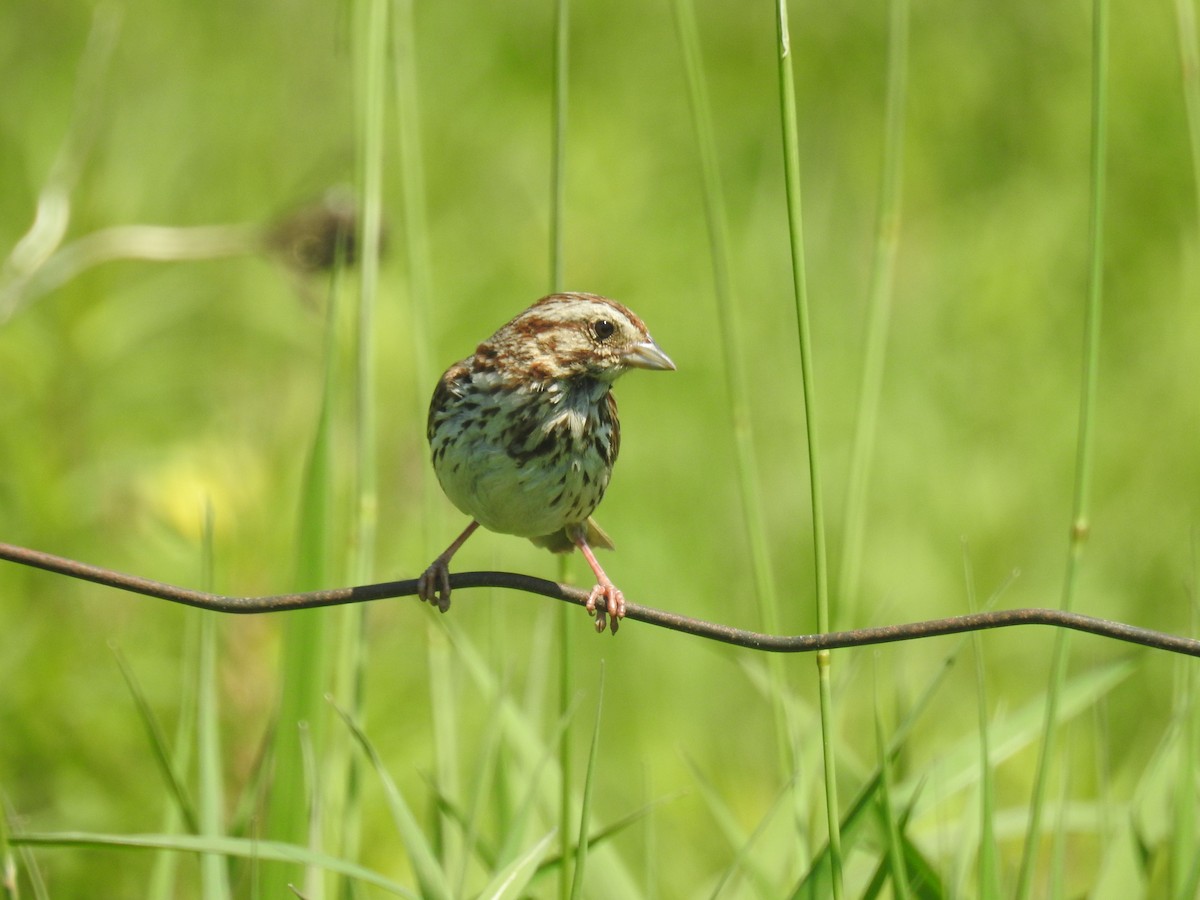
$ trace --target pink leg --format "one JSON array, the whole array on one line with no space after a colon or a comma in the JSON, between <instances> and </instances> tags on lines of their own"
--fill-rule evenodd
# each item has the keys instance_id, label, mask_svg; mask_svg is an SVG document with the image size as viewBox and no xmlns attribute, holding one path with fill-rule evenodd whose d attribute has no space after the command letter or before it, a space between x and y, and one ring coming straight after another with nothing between
<instances>
[{"instance_id":1,"label":"pink leg","mask_svg":"<svg viewBox=\"0 0 1200 900\"><path fill-rule=\"evenodd\" d=\"M443 614L450 606L449 562L453 556L479 526L478 521L472 521L444 552L438 556L418 579L418 595L421 600L436 605Z\"/></svg>"},{"instance_id":2,"label":"pink leg","mask_svg":"<svg viewBox=\"0 0 1200 900\"><path fill-rule=\"evenodd\" d=\"M606 620L611 621L611 630L614 635L619 627L619 621L625 614L625 603L623 594L608 577L599 563L588 543L583 528L570 535L572 540L581 551L595 575L598 583L593 589L586 604L587 611L596 615L596 626L598 633L605 630ZM597 601L602 599L604 603L597 609Z\"/></svg>"}]
</instances>

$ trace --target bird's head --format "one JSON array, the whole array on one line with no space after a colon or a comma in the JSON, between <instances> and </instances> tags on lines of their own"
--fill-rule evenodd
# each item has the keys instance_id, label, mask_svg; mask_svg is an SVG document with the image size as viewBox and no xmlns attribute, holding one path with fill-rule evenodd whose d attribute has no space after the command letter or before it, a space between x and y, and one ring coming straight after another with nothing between
<instances>
[{"instance_id":1,"label":"bird's head","mask_svg":"<svg viewBox=\"0 0 1200 900\"><path fill-rule=\"evenodd\" d=\"M622 304L599 295L583 293L559 293L544 297L504 326L478 348L477 356L509 360L533 380L541 382L564 379L587 378L611 384L628 369L675 370L675 365L653 340L639 317Z\"/></svg>"}]
</instances>

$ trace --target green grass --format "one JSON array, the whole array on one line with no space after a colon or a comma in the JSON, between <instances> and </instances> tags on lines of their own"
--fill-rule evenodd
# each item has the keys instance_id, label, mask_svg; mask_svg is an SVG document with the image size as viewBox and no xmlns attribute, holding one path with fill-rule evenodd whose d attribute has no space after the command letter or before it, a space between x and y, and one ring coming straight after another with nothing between
<instances>
[{"instance_id":1,"label":"green grass","mask_svg":"<svg viewBox=\"0 0 1200 900\"><path fill-rule=\"evenodd\" d=\"M577 4L520 3L473 7L383 2L243 9L146 3L46 11L24 0L0 10L0 361L0 538L167 581L244 594L415 576L462 526L429 474L422 419L435 376L551 285L609 293L636 309L680 370L621 380L622 456L599 517L620 548L604 565L632 600L734 624L793 632L957 614L975 605L1056 606L1178 632L1195 632L1200 246L1200 77L1194 3L1177 0L1157 12L1110 9L1105 151L1095 135L1092 13L1081 7L876 4L791 9L786 104L774 4ZM5 564L0 569L0 896L76 896L101 883L115 896L340 896L829 897L840 884L846 897L1193 896L1198 884L1196 663L1077 636L1056 656L1056 637L1032 629L842 652L818 680L806 658L767 658L632 624L598 637L585 614L522 595L464 590L446 617L412 600L277 617L223 619ZM353 264L305 272L256 249L273 224L338 184L353 184L362 233ZM477 534L455 564L558 577L555 559L516 538ZM1063 589L1064 535L1082 513L1090 524L1086 554Z\"/></svg>"}]
</instances>

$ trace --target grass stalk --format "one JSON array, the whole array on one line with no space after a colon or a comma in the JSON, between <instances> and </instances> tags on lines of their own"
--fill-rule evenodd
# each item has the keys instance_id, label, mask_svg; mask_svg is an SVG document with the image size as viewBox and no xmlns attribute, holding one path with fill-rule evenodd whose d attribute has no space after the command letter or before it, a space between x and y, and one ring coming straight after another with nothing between
<instances>
[{"instance_id":1,"label":"grass stalk","mask_svg":"<svg viewBox=\"0 0 1200 900\"><path fill-rule=\"evenodd\" d=\"M1105 179L1107 136L1108 0L1094 0L1092 28L1092 109L1089 242L1089 275L1084 334L1082 378L1077 440L1074 493L1069 549L1061 603L1063 609L1070 610L1074 603L1083 556L1090 528L1089 517L1103 286ZM1055 756L1058 700L1065 682L1069 658L1069 639L1067 630L1058 630L1054 643L1042 743L1037 764L1029 819L1019 872L1016 896L1022 900L1030 895L1037 859L1050 765Z\"/></svg>"},{"instance_id":2,"label":"grass stalk","mask_svg":"<svg viewBox=\"0 0 1200 900\"><path fill-rule=\"evenodd\" d=\"M434 288L430 252L424 155L422 148L420 109L416 57L416 38L413 0L394 0L394 75L397 103L399 166L403 203L403 248L407 270L412 332L411 349L417 376L424 380L434 374L429 351L431 334L430 313ZM432 487L433 479L425 478L426 483ZM423 426L424 407L420 411Z\"/></svg>"},{"instance_id":3,"label":"grass stalk","mask_svg":"<svg viewBox=\"0 0 1200 900\"><path fill-rule=\"evenodd\" d=\"M1194 896L1196 891L1197 841L1197 814L1194 786L1192 790L1178 790L1175 794L1170 856L1170 881L1172 897ZM1200 710L1196 705L1197 681L1196 666L1186 664L1190 660L1177 660L1176 666L1174 719L1179 729L1177 753L1177 785L1194 785L1195 763L1200 747ZM1196 610L1193 603L1191 633L1196 634Z\"/></svg>"},{"instance_id":4,"label":"grass stalk","mask_svg":"<svg viewBox=\"0 0 1200 900\"><path fill-rule=\"evenodd\" d=\"M364 0L361 12L362 69L361 76L360 171L361 207L360 234L362 242L355 355L355 436L357 508L352 575L356 583L370 577L374 564L374 552L377 521L377 462L376 457L374 320L379 280L382 208L385 73L388 0Z\"/></svg>"},{"instance_id":5,"label":"grass stalk","mask_svg":"<svg viewBox=\"0 0 1200 900\"><path fill-rule=\"evenodd\" d=\"M843 546L838 584L844 612L853 612L859 601L871 464L875 447L894 289L895 268L900 232L904 132L907 89L909 0L890 0L890 11L884 139L874 248L868 302L865 348L859 400L848 477Z\"/></svg>"},{"instance_id":6,"label":"grass stalk","mask_svg":"<svg viewBox=\"0 0 1200 900\"><path fill-rule=\"evenodd\" d=\"M421 890L421 896L438 900L448 900L453 895L444 869L439 865L432 848L409 804L388 770L373 743L353 716L330 699L339 716L375 771L385 802Z\"/></svg>"},{"instance_id":7,"label":"grass stalk","mask_svg":"<svg viewBox=\"0 0 1200 900\"><path fill-rule=\"evenodd\" d=\"M987 673L983 639L979 632L972 632L971 639L975 668L979 734L980 770L980 830L977 865L977 895L982 898L1001 896L995 826L996 808L987 686ZM965 582L967 587L968 608L972 612L977 611L973 569L968 550L964 543L963 553Z\"/></svg>"},{"instance_id":8,"label":"grass stalk","mask_svg":"<svg viewBox=\"0 0 1200 900\"><path fill-rule=\"evenodd\" d=\"M207 837L223 836L223 781L220 746L217 672L218 654L217 615L201 611L199 638L197 729L199 779L198 806L200 834ZM218 854L206 853L201 856L201 879L203 896L208 900L222 900L231 896L225 859ZM204 523L203 554L203 582L209 591L213 586L213 514L211 503L206 503Z\"/></svg>"},{"instance_id":9,"label":"grass stalk","mask_svg":"<svg viewBox=\"0 0 1200 900\"><path fill-rule=\"evenodd\" d=\"M431 344L430 312L432 308L433 282L430 259L424 160L421 143L414 7L412 0L395 0L393 38L400 172L403 202L403 251L405 256L414 370L419 384L432 385L434 375L428 348ZM431 622L426 630L431 713L433 720L435 779L438 790L445 796L458 798L461 787L459 764L462 749L458 739L458 714L454 688L454 663L442 624ZM437 847L446 871L466 868L467 856L459 830L443 814L436 823ZM443 518L438 514L436 486L427 468L423 468L422 495L425 557L431 556L438 542L437 527ZM424 407L414 410L414 421L423 432Z\"/></svg>"},{"instance_id":10,"label":"grass stalk","mask_svg":"<svg viewBox=\"0 0 1200 900\"><path fill-rule=\"evenodd\" d=\"M566 145L569 86L570 8L569 0L556 0L553 39L549 237L549 289L552 293L565 289L565 211ZM558 877L559 897L564 899L571 896L570 847L573 770L571 732L569 726L564 730L559 743L559 819L557 829L560 856L563 861ZM558 635L558 716L564 720L573 703L572 653L570 608L564 605L557 611ZM558 556L557 573L560 583L569 582L571 555Z\"/></svg>"},{"instance_id":11,"label":"grass stalk","mask_svg":"<svg viewBox=\"0 0 1200 900\"><path fill-rule=\"evenodd\" d=\"M281 694L278 713L278 725L270 751L273 755L272 791L266 811L266 834L277 839L299 843L312 838L309 804L297 785L315 782L307 777L300 728L305 727L309 744L324 748L326 710L321 700L330 671L325 637L335 614L330 610L303 610L287 616L283 623L281 663ZM297 532L295 585L298 590L313 590L329 583L331 572L334 462L333 439L337 360L337 327L343 268L341 262L333 268L326 305L321 393L316 423L302 474ZM349 749L345 741L328 746L328 770L343 771ZM286 891L290 879L278 865L266 866L268 890ZM334 820L340 820L342 796L330 796L328 806L335 811ZM316 870L310 867L307 879L312 897ZM337 248L338 259L344 259L345 247Z\"/></svg>"},{"instance_id":12,"label":"grass stalk","mask_svg":"<svg viewBox=\"0 0 1200 900\"><path fill-rule=\"evenodd\" d=\"M897 900L907 900L912 896L904 856L904 846L892 797L892 757L889 753L879 706L878 694L879 678L876 670L875 684L875 732L876 748L879 767L879 801L884 832L885 854L893 888L893 893Z\"/></svg>"},{"instance_id":13,"label":"grass stalk","mask_svg":"<svg viewBox=\"0 0 1200 900\"><path fill-rule=\"evenodd\" d=\"M589 846L588 823L591 816L591 804L595 782L596 767L599 755L598 751L604 694L604 666L601 662L595 720L586 771L575 854L575 862L570 894L571 900L578 900L582 893Z\"/></svg>"},{"instance_id":14,"label":"grass stalk","mask_svg":"<svg viewBox=\"0 0 1200 900\"><path fill-rule=\"evenodd\" d=\"M811 495L813 541L818 631L828 632L830 625L827 558L820 463L817 411L803 244L801 186L794 77L791 61L787 0L777 0L778 68L785 179L794 294L801 362ZM828 650L817 653L826 804L834 897L838 900L843 896L842 861L837 787L834 715L830 672L831 658Z\"/></svg>"},{"instance_id":15,"label":"grass stalk","mask_svg":"<svg viewBox=\"0 0 1200 900\"><path fill-rule=\"evenodd\" d=\"M568 109L569 61L569 0L556 0L554 21L552 108L551 126L552 136L551 161L549 247L550 292L563 290L565 269L565 184L566 136Z\"/></svg>"},{"instance_id":16,"label":"grass stalk","mask_svg":"<svg viewBox=\"0 0 1200 900\"><path fill-rule=\"evenodd\" d=\"M559 897L568 898L571 892L570 862L570 825L572 821L573 752L570 739L569 714L573 704L573 656L571 650L571 608L563 604L557 613L559 651L558 656L558 711L559 719L568 722L559 739L558 761L560 770L559 787L559 815L558 832L560 857L563 861L559 874ZM570 572L570 556L564 555L558 558L558 574L560 582L566 583Z\"/></svg>"},{"instance_id":17,"label":"grass stalk","mask_svg":"<svg viewBox=\"0 0 1200 900\"><path fill-rule=\"evenodd\" d=\"M674 9L700 163L719 329L719 342L734 441L737 480L742 511L742 522L751 553L752 574L762 627L769 632L779 632L778 599L771 566L767 529L751 424L747 369L741 349L740 330L731 272L729 231L711 111L705 79L699 33L692 0L675 0ZM790 778L796 765L793 736L798 732L786 702L786 677L782 659L772 656L767 660L780 765L784 776Z\"/></svg>"},{"instance_id":18,"label":"grass stalk","mask_svg":"<svg viewBox=\"0 0 1200 900\"><path fill-rule=\"evenodd\" d=\"M1200 211L1200 39L1197 34L1197 22L1194 0L1175 0L1176 13L1180 52L1181 71L1193 170L1193 185L1196 192L1197 211Z\"/></svg>"},{"instance_id":19,"label":"grass stalk","mask_svg":"<svg viewBox=\"0 0 1200 900\"><path fill-rule=\"evenodd\" d=\"M422 148L420 107L416 59L416 34L413 0L394 0L394 76L397 105L399 168L403 202L403 250L405 257L410 316L411 350L415 373L420 385L431 387L437 374L429 350L433 345L431 321L434 289L430 251L424 154ZM422 491L424 534L423 557L430 557L440 549L442 517L436 481L427 466L422 471ZM424 432L426 409L423 392L417 391L418 405L412 412L418 433Z\"/></svg>"},{"instance_id":20,"label":"grass stalk","mask_svg":"<svg viewBox=\"0 0 1200 900\"><path fill-rule=\"evenodd\" d=\"M389 3L385 0L362 0L356 11L358 114L358 182L360 194L359 233L361 244L353 376L355 404L353 433L355 513L351 531L350 578L357 584L373 577L378 513L377 480L374 322L378 291L381 248L384 132ZM355 604L338 611L335 687L340 704L361 724L364 720L367 606ZM341 794L342 803L336 817L338 853L348 861L358 857L361 827L359 805L360 765L353 754L330 754L326 783ZM315 692L308 702L315 704L321 693Z\"/></svg>"},{"instance_id":21,"label":"grass stalk","mask_svg":"<svg viewBox=\"0 0 1200 900\"><path fill-rule=\"evenodd\" d=\"M411 350L416 376L420 385L431 386L437 374L428 349L433 346L431 320L434 293L427 210L428 206L416 60L416 35L413 0L395 0L393 6L395 22L393 46L398 129L399 166L403 203L403 238L410 312ZM431 557L442 540L440 529L443 520L436 482L429 468L424 466L422 482L424 537L424 555ZM413 413L418 432L423 434L426 411L423 393L417 392L418 404Z\"/></svg>"},{"instance_id":22,"label":"grass stalk","mask_svg":"<svg viewBox=\"0 0 1200 900\"><path fill-rule=\"evenodd\" d=\"M170 765L179 773L189 772L192 753L195 748L194 733L196 722L196 697L199 641L196 636L200 623L197 615L190 615L185 626L181 671L186 674L180 680L182 686L178 707L179 713L173 740L170 745L175 748L170 757ZM147 886L146 900L162 900L176 896L176 880L180 863L175 854L164 853L158 855ZM178 800L166 804L163 814L163 833L174 833L185 825L198 834L198 821L193 829Z\"/></svg>"}]
</instances>

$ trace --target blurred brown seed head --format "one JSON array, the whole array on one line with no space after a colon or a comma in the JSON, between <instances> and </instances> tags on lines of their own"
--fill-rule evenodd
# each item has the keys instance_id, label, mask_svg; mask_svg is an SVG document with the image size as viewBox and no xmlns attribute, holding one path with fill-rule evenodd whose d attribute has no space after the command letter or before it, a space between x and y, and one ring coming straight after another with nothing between
<instances>
[{"instance_id":1,"label":"blurred brown seed head","mask_svg":"<svg viewBox=\"0 0 1200 900\"><path fill-rule=\"evenodd\" d=\"M333 188L317 203L303 207L280 219L267 230L266 247L291 269L302 275L315 274L332 270L336 264L353 265L356 261L360 242L358 232L358 208L353 194L348 188Z\"/></svg>"}]
</instances>

